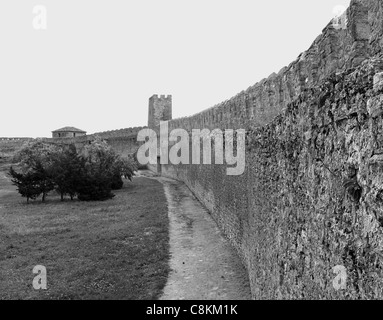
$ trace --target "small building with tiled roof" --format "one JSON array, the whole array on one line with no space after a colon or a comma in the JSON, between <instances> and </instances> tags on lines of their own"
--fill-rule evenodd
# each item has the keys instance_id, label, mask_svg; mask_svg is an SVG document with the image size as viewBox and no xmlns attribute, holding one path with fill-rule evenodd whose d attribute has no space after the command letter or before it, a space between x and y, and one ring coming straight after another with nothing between
<instances>
[{"instance_id":1,"label":"small building with tiled roof","mask_svg":"<svg viewBox=\"0 0 383 320\"><path fill-rule=\"evenodd\" d=\"M52 131L52 137L55 138L71 138L78 137L86 135L87 132L76 128L74 127L63 127L65 128L58 129L54 131Z\"/></svg>"}]
</instances>

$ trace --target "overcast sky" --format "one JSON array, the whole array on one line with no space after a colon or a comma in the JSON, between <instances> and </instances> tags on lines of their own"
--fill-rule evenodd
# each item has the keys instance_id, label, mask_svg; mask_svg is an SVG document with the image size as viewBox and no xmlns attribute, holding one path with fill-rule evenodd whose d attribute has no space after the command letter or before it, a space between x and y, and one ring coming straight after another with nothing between
<instances>
[{"instance_id":1,"label":"overcast sky","mask_svg":"<svg viewBox=\"0 0 383 320\"><path fill-rule=\"evenodd\" d=\"M348 6L348 0L172 0L0 0L0 137L39 137L50 136L52 130L65 126L75 126L90 133L130 127L147 125L148 99L152 94L173 94L173 118L195 114L233 96L292 62L303 51L307 49L334 15L333 10L338 5ZM33 26L33 8L37 5L44 5L47 9L47 30L35 30Z\"/></svg>"}]
</instances>

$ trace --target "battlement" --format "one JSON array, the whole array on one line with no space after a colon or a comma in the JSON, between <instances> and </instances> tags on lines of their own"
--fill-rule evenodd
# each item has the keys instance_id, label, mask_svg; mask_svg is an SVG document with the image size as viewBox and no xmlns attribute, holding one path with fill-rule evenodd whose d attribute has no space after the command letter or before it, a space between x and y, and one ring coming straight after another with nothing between
<instances>
[{"instance_id":1,"label":"battlement","mask_svg":"<svg viewBox=\"0 0 383 320\"><path fill-rule=\"evenodd\" d=\"M149 99L162 100L170 100L171 102L172 98L172 95L161 95L155 94Z\"/></svg>"},{"instance_id":2,"label":"battlement","mask_svg":"<svg viewBox=\"0 0 383 320\"><path fill-rule=\"evenodd\" d=\"M0 141L28 141L33 139L31 138L21 138L5 137L0 137Z\"/></svg>"},{"instance_id":3,"label":"battlement","mask_svg":"<svg viewBox=\"0 0 383 320\"><path fill-rule=\"evenodd\" d=\"M135 135L137 135L138 132L144 128L142 127L129 127L131 128L126 128L115 130L101 132L95 133L89 136L95 137L93 136L99 136L104 139L118 137L125 137Z\"/></svg>"},{"instance_id":4,"label":"battlement","mask_svg":"<svg viewBox=\"0 0 383 320\"><path fill-rule=\"evenodd\" d=\"M345 25L339 28L334 21L330 21L308 49L297 57L295 61L284 67L277 73L273 73L268 77L244 90L233 97L194 115L170 121L170 128L183 128L187 130L202 128L229 128L236 129L240 128L261 127L268 124L302 93L309 88L315 87L319 83L331 75L356 67L377 52L381 52L383 45L382 37L383 29L381 22L383 18L383 9L382 2L377 0L353 0L348 8L341 16L341 21L348 21ZM153 121L148 126L160 123Z\"/></svg>"},{"instance_id":5,"label":"battlement","mask_svg":"<svg viewBox=\"0 0 383 320\"><path fill-rule=\"evenodd\" d=\"M44 141L48 142L69 144L76 143L83 143L94 140L96 137L100 137L100 138L105 140L112 139L116 139L127 138L136 139L138 132L145 127L132 127L128 128L101 132L99 132L87 135L77 137L57 138L45 138Z\"/></svg>"}]
</instances>

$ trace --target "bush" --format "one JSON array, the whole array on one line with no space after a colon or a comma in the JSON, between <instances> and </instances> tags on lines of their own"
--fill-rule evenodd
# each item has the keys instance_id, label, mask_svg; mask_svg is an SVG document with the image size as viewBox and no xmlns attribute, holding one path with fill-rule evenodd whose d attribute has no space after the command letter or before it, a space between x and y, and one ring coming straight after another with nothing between
<instances>
[{"instance_id":1,"label":"bush","mask_svg":"<svg viewBox=\"0 0 383 320\"><path fill-rule=\"evenodd\" d=\"M124 183L120 174L117 174L112 177L111 188L113 190L118 190L122 189Z\"/></svg>"},{"instance_id":2,"label":"bush","mask_svg":"<svg viewBox=\"0 0 383 320\"><path fill-rule=\"evenodd\" d=\"M46 145L39 141L27 144L26 146L22 148L18 154L20 161L21 173L17 173L11 166L9 174L14 185L16 185L19 192L22 196L27 198L27 203L31 199L35 199L41 195L42 195L42 201L44 202L48 193L54 189L55 185L52 173L53 171L51 156L58 150L57 146Z\"/></svg>"},{"instance_id":3,"label":"bush","mask_svg":"<svg viewBox=\"0 0 383 320\"><path fill-rule=\"evenodd\" d=\"M132 161L135 165L136 169L134 170L144 170L148 169L148 166L147 165L143 165L139 163L137 156L138 151L136 151L133 155L131 161L132 159Z\"/></svg>"},{"instance_id":4,"label":"bush","mask_svg":"<svg viewBox=\"0 0 383 320\"><path fill-rule=\"evenodd\" d=\"M82 182L78 185L77 189L78 195L78 199L81 201L102 201L106 200L111 199L115 196L111 191L112 190L110 180L104 177L100 176L93 176L89 175L82 177Z\"/></svg>"}]
</instances>

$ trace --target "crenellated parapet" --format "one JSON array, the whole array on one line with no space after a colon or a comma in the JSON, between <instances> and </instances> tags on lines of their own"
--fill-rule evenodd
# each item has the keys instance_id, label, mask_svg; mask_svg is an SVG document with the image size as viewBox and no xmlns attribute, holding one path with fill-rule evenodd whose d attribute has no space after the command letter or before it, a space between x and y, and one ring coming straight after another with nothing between
<instances>
[{"instance_id":1,"label":"crenellated parapet","mask_svg":"<svg viewBox=\"0 0 383 320\"><path fill-rule=\"evenodd\" d=\"M80 143L94 140L97 136L105 140L115 139L119 139L132 138L137 136L138 132L145 127L132 127L128 128L108 131L98 132L93 134L72 138L44 138L45 141L49 141L53 142L70 144L71 143Z\"/></svg>"},{"instance_id":2,"label":"crenellated parapet","mask_svg":"<svg viewBox=\"0 0 383 320\"><path fill-rule=\"evenodd\" d=\"M134 153L138 148L140 144L137 140L137 133L145 127L132 127L123 129L100 132L88 135L72 138L47 138L43 139L46 143L63 144L73 144L79 149L85 145L89 143L98 137L108 142L109 145L119 154L123 156L127 156Z\"/></svg>"},{"instance_id":3,"label":"crenellated parapet","mask_svg":"<svg viewBox=\"0 0 383 320\"><path fill-rule=\"evenodd\" d=\"M175 119L170 121L170 128L183 128L189 130L195 128L229 128L234 129L239 128L260 127L270 122L304 91L316 85L332 74L357 67L363 61L382 49L383 45L383 29L382 25L383 17L382 1L371 1L353 0L345 13L348 22L345 28L336 28L332 21L324 28L321 35L317 37L309 49L302 53L296 60L286 67L264 79L233 97L197 114L188 117ZM149 127L156 127L159 122L149 122ZM159 96L154 96L156 100Z\"/></svg>"},{"instance_id":4,"label":"crenellated parapet","mask_svg":"<svg viewBox=\"0 0 383 320\"><path fill-rule=\"evenodd\" d=\"M15 142L19 141L22 142L32 140L34 139L32 138L24 138L14 137L16 138L10 137L0 137L0 141L3 142L8 142L6 141Z\"/></svg>"}]
</instances>

